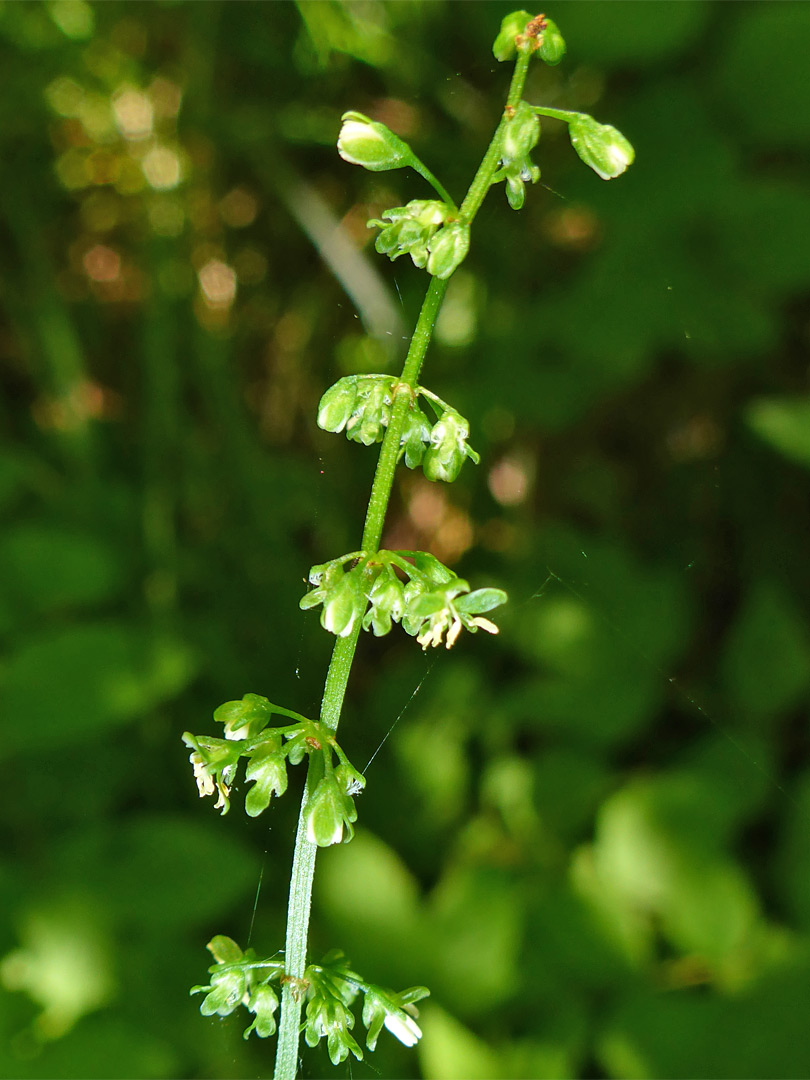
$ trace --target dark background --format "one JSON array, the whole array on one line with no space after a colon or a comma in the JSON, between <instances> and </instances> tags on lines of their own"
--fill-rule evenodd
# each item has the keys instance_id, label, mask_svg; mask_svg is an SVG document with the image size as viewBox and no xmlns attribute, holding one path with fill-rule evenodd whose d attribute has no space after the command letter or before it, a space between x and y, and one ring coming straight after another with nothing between
<instances>
[{"instance_id":1,"label":"dark background","mask_svg":"<svg viewBox=\"0 0 810 1080\"><path fill-rule=\"evenodd\" d=\"M529 101L591 112L632 139L638 159L626 176L605 184L576 159L561 125L548 120L535 156L544 174L517 215L494 188L475 223L471 253L453 279L422 381L469 417L482 462L445 487L402 469L389 518L387 547L427 547L473 582L509 590L497 640L481 634L426 656L403 633L360 641L340 741L360 769L373 756L355 841L320 856L312 930L312 956L340 946L369 981L431 986L419 1048L406 1051L385 1032L373 1058L335 1071L356 1077L804 1077L810 1074L810 825L808 563L810 260L810 4L560 2L550 9L569 45L563 64L531 71ZM508 4L488 2L114 3L57 0L0 6L0 376L1 640L0 1075L20 1077L270 1077L274 1046L240 1038L249 1018L202 1020L188 986L205 980L208 938L222 932L269 955L281 946L299 779L261 819L245 819L239 789L227 818L198 800L180 733L216 734L212 709L249 691L310 715L317 710L331 640L297 605L309 565L356 548L376 453L315 428L318 396L342 373L398 369L427 281L422 271L375 256L365 220L430 190L410 171L374 175L341 162L334 149L342 111L357 108L393 126L460 200L498 119L510 73L489 52ZM324 1054L306 1051L303 1076L332 1075Z\"/></svg>"}]
</instances>

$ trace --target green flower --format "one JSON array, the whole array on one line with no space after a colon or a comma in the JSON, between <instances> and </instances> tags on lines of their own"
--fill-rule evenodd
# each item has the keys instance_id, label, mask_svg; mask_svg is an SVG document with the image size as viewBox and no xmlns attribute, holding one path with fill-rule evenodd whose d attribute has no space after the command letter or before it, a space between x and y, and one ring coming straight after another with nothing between
<instances>
[{"instance_id":1,"label":"green flower","mask_svg":"<svg viewBox=\"0 0 810 1080\"><path fill-rule=\"evenodd\" d=\"M469 436L469 424L456 410L447 410L432 428L429 447L425 453L422 464L425 475L429 480L452 482L457 478L467 457L476 463L480 460L479 455L466 443Z\"/></svg>"},{"instance_id":2,"label":"green flower","mask_svg":"<svg viewBox=\"0 0 810 1080\"><path fill-rule=\"evenodd\" d=\"M533 109L525 101L521 101L512 111L512 115L505 122L502 136L501 151L501 167L493 178L493 183L505 179L507 198L512 209L518 210L522 208L525 198L525 182L536 183L540 177L540 169L531 161L530 152L540 138L540 126L538 118Z\"/></svg>"},{"instance_id":3,"label":"green flower","mask_svg":"<svg viewBox=\"0 0 810 1080\"><path fill-rule=\"evenodd\" d=\"M455 221L449 223L439 230L430 240L428 244L429 253L427 267L429 273L442 280L448 278L466 257L470 246L470 225L463 222Z\"/></svg>"},{"instance_id":4,"label":"green flower","mask_svg":"<svg viewBox=\"0 0 810 1080\"><path fill-rule=\"evenodd\" d=\"M276 1031L276 1022L274 1014L279 1005L279 998L271 986L265 984L256 988L250 995L246 1003L247 1008L255 1017L252 1023L242 1035L246 1040L253 1031L261 1038L271 1037Z\"/></svg>"},{"instance_id":5,"label":"green flower","mask_svg":"<svg viewBox=\"0 0 810 1080\"><path fill-rule=\"evenodd\" d=\"M438 647L443 641L448 649L454 645L463 627L474 633L480 628L491 634L498 634L498 627L489 620L482 617L482 613L491 610L507 601L506 593L499 589L487 588L470 592L467 582L460 578L456 578L446 585L425 591L415 587L411 593L406 589L406 616L403 620L403 625L408 632L414 634L424 650L430 647Z\"/></svg>"},{"instance_id":6,"label":"green flower","mask_svg":"<svg viewBox=\"0 0 810 1080\"><path fill-rule=\"evenodd\" d=\"M503 17L500 30L492 47L493 54L499 62L507 61L516 56L517 50L516 39L519 35L523 35L528 24L532 18L531 14L524 10L517 10Z\"/></svg>"},{"instance_id":7,"label":"green flower","mask_svg":"<svg viewBox=\"0 0 810 1080\"><path fill-rule=\"evenodd\" d=\"M422 269L428 261L428 243L452 211L446 203L435 200L413 200L402 207L394 207L383 212L382 219L373 219L368 222L368 227L379 227L381 231L375 241L375 248L381 254L387 255L392 261L404 254L409 254L415 266Z\"/></svg>"},{"instance_id":8,"label":"green flower","mask_svg":"<svg viewBox=\"0 0 810 1080\"><path fill-rule=\"evenodd\" d=\"M370 1050L374 1050L383 1025L406 1047L412 1047L421 1037L422 1033L414 1017L417 1012L412 1003L430 995L426 987L414 987L399 993L387 990L377 986L368 986L365 991L365 998L362 1016L362 1021L367 1030L367 1045Z\"/></svg>"},{"instance_id":9,"label":"green flower","mask_svg":"<svg viewBox=\"0 0 810 1080\"><path fill-rule=\"evenodd\" d=\"M357 812L351 795L347 789L346 777L339 774L340 765L334 772L328 773L320 780L310 798L305 812L306 820L307 839L320 847L325 847L351 840L354 834L353 823L357 818ZM351 777L352 786L351 790L352 794L359 789L355 787L356 781Z\"/></svg>"},{"instance_id":10,"label":"green flower","mask_svg":"<svg viewBox=\"0 0 810 1080\"><path fill-rule=\"evenodd\" d=\"M228 970L219 971L215 970L211 976L210 985L193 987L189 993L208 992L200 1007L200 1012L205 1016L215 1015L226 1016L231 1014L238 1006L246 996L247 982L245 972L240 968L232 968Z\"/></svg>"}]
</instances>

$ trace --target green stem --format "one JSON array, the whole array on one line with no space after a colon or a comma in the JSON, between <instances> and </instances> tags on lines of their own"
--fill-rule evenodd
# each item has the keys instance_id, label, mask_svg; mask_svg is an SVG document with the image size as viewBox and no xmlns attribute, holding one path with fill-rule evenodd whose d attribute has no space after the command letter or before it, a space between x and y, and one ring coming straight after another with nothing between
<instances>
[{"instance_id":1,"label":"green stem","mask_svg":"<svg viewBox=\"0 0 810 1080\"><path fill-rule=\"evenodd\" d=\"M298 1063L298 1048L303 1000L300 983L306 967L307 939L317 847L307 839L305 809L310 796L311 774L308 774L299 816L289 894L285 966L274 1080L295 1080ZM381 448L371 492L360 547L366 553L376 552L379 547L399 455L407 413L449 281L432 277L424 300L395 393L393 407ZM333 732L337 730L348 680L360 630L359 620L349 636L336 639L325 683L320 718ZM508 110L501 121L460 209L459 217L471 223L491 185L500 156L502 126L508 116ZM530 59L529 52L519 54L510 86L506 110L520 102Z\"/></svg>"},{"instance_id":2,"label":"green stem","mask_svg":"<svg viewBox=\"0 0 810 1080\"><path fill-rule=\"evenodd\" d=\"M501 154L503 128L513 110L521 99L531 57L531 52L518 52L518 58L513 72L504 112L486 153L465 197L458 216L470 224L477 213L492 183L492 177L496 171Z\"/></svg>"},{"instance_id":3,"label":"green stem","mask_svg":"<svg viewBox=\"0 0 810 1080\"><path fill-rule=\"evenodd\" d=\"M448 205L455 210L455 203L447 191L429 169L414 155L414 159L411 164L415 171L425 179Z\"/></svg>"},{"instance_id":4,"label":"green stem","mask_svg":"<svg viewBox=\"0 0 810 1080\"><path fill-rule=\"evenodd\" d=\"M533 112L537 114L560 120L566 123L571 123L573 120L586 114L580 112L536 106L531 106Z\"/></svg>"}]
</instances>

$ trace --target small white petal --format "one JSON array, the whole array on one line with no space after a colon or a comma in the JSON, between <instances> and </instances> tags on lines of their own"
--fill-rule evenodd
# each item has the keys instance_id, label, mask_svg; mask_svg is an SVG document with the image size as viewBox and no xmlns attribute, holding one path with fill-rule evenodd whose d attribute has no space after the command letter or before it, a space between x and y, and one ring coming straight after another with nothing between
<instances>
[{"instance_id":1,"label":"small white petal","mask_svg":"<svg viewBox=\"0 0 810 1080\"><path fill-rule=\"evenodd\" d=\"M406 1048L415 1045L422 1035L421 1029L412 1018L403 1013L387 1013L383 1024Z\"/></svg>"}]
</instances>

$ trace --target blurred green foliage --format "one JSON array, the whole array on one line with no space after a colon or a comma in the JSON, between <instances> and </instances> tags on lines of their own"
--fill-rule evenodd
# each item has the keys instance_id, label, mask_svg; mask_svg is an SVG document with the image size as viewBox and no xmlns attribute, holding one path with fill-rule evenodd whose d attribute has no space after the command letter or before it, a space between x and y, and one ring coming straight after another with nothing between
<instances>
[{"instance_id":1,"label":"blurred green foliage","mask_svg":"<svg viewBox=\"0 0 810 1080\"><path fill-rule=\"evenodd\" d=\"M810 314L810 7L801 4L560 2L550 11L569 44L564 64L533 71L526 95L539 103L590 112L628 134L638 159L625 178L606 185L578 163L559 124L546 119L536 157L544 172L519 216L493 191L477 221L470 255L453 280L424 379L468 416L483 463L446 489L402 472L385 546L430 549L474 583L484 577L510 592L498 640L475 638L426 659L403 634L362 642L340 740L355 763L373 758L354 842L319 857L312 956L340 946L367 978L386 985L429 984L420 1047L408 1052L384 1034L373 1061L351 1075L451 1077L803 1077L810 1061L810 819L808 570L810 427L806 365ZM507 76L489 53L506 6L499 2L306 0L299 4L5 2L0 8L3 63L0 282L0 510L0 699L4 785L0 890L0 1075L23 1077L271 1076L272 1046L242 1041L239 1021L202 1020L187 988L205 978L205 940L224 932L268 955L282 944L297 792L291 791L264 819L220 818L198 800L179 733L204 730L216 705L251 691L314 713L331 640L297 605L307 567L356 547L374 454L317 430L314 411L323 389L346 372L396 369L426 283L422 272L375 257L364 221L428 190L413 174L373 175L342 165L333 149L341 112L352 107L383 120L408 140L458 199L498 118ZM306 1052L303 1076L329 1075L324 1057Z\"/></svg>"}]
</instances>

